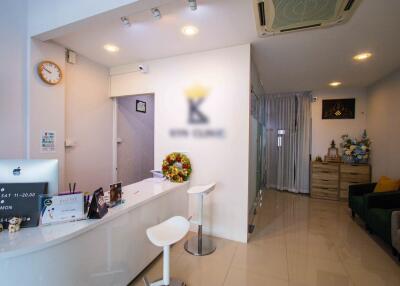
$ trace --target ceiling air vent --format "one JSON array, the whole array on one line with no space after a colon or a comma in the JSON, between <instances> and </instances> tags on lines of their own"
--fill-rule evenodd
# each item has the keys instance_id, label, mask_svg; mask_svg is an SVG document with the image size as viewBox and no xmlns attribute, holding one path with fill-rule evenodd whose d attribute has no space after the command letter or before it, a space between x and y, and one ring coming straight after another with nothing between
<instances>
[{"instance_id":1,"label":"ceiling air vent","mask_svg":"<svg viewBox=\"0 0 400 286\"><path fill-rule=\"evenodd\" d=\"M347 21L352 15L362 0L276 0L253 0L258 32L260 37L265 37L271 35L308 29L320 27L326 27L335 25Z\"/></svg>"},{"instance_id":2,"label":"ceiling air vent","mask_svg":"<svg viewBox=\"0 0 400 286\"><path fill-rule=\"evenodd\" d=\"M258 4L258 8L259 20L260 26L264 26L266 25L265 12L265 7L264 2L259 2Z\"/></svg>"}]
</instances>

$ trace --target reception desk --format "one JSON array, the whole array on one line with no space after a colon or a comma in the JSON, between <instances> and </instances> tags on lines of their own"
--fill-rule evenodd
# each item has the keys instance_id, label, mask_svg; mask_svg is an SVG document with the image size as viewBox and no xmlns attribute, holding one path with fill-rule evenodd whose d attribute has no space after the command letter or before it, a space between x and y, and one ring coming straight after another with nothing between
<instances>
[{"instance_id":1,"label":"reception desk","mask_svg":"<svg viewBox=\"0 0 400 286\"><path fill-rule=\"evenodd\" d=\"M153 246L146 237L146 229L172 216L179 215L186 217L188 212L188 202L187 191L189 183L177 184L166 181L161 182L156 179L148 179L123 188L125 203L110 209L107 215L99 220L86 220L49 226L42 226L35 228L26 228L14 234L10 234L6 231L0 233L0 285L15 286L25 285L36 286L81 286L85 285L108 286L115 285L126 286L153 260L161 253L162 249Z\"/></svg>"}]
</instances>

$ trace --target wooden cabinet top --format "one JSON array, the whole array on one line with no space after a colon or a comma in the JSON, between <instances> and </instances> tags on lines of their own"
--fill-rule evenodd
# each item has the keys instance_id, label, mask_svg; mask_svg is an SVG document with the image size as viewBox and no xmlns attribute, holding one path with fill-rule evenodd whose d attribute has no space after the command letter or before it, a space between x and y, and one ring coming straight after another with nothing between
<instances>
[{"instance_id":1,"label":"wooden cabinet top","mask_svg":"<svg viewBox=\"0 0 400 286\"><path fill-rule=\"evenodd\" d=\"M370 164L352 164L341 162L324 162L312 161L312 164L315 165L332 165L336 166L337 165L346 166L353 167L351 166L358 167L362 167L362 166L366 167L370 167Z\"/></svg>"}]
</instances>

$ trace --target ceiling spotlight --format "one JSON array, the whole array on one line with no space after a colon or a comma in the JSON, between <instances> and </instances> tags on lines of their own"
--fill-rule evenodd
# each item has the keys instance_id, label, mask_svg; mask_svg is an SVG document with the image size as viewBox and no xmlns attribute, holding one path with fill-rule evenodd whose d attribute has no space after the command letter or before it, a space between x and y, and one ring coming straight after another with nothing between
<instances>
[{"instance_id":1,"label":"ceiling spotlight","mask_svg":"<svg viewBox=\"0 0 400 286\"><path fill-rule=\"evenodd\" d=\"M353 59L357 61L363 61L369 59L372 55L372 53L366 52L362 53L361 53L354 56Z\"/></svg>"},{"instance_id":2,"label":"ceiling spotlight","mask_svg":"<svg viewBox=\"0 0 400 286\"><path fill-rule=\"evenodd\" d=\"M122 17L120 18L123 25L129 27L131 26L131 24L128 18L124 16L125 17Z\"/></svg>"},{"instance_id":3,"label":"ceiling spotlight","mask_svg":"<svg viewBox=\"0 0 400 286\"><path fill-rule=\"evenodd\" d=\"M111 44L106 44L105 46L104 44L104 49L109 52L114 53L119 51L119 47L116 46Z\"/></svg>"},{"instance_id":4,"label":"ceiling spotlight","mask_svg":"<svg viewBox=\"0 0 400 286\"><path fill-rule=\"evenodd\" d=\"M188 3L191 10L193 11L197 10L197 4L196 0L188 0Z\"/></svg>"},{"instance_id":5,"label":"ceiling spotlight","mask_svg":"<svg viewBox=\"0 0 400 286\"><path fill-rule=\"evenodd\" d=\"M337 81L335 81L328 84L332 87L337 87L341 85L342 85L342 83Z\"/></svg>"},{"instance_id":6,"label":"ceiling spotlight","mask_svg":"<svg viewBox=\"0 0 400 286\"><path fill-rule=\"evenodd\" d=\"M181 30L182 33L187 36L192 36L196 35L199 31L197 27L193 26L184 26Z\"/></svg>"},{"instance_id":7,"label":"ceiling spotlight","mask_svg":"<svg viewBox=\"0 0 400 286\"><path fill-rule=\"evenodd\" d=\"M157 8L153 8L152 7L151 12L154 17L155 18L159 20L160 18L161 20L161 13L159 9Z\"/></svg>"}]
</instances>

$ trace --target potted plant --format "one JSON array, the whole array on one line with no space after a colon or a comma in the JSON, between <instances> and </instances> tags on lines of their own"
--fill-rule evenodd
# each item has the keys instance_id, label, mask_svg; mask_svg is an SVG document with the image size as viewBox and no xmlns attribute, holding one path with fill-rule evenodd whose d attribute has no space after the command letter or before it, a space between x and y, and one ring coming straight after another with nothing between
<instances>
[{"instance_id":1,"label":"potted plant","mask_svg":"<svg viewBox=\"0 0 400 286\"><path fill-rule=\"evenodd\" d=\"M356 164L367 164L370 156L370 148L371 142L367 135L366 129L364 131L360 140L356 138L350 138L349 135L342 135L342 141L341 146L343 149L343 154L342 158L343 162L347 163Z\"/></svg>"}]
</instances>

